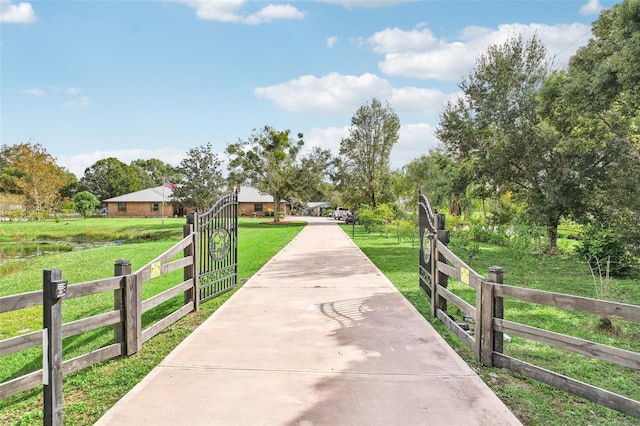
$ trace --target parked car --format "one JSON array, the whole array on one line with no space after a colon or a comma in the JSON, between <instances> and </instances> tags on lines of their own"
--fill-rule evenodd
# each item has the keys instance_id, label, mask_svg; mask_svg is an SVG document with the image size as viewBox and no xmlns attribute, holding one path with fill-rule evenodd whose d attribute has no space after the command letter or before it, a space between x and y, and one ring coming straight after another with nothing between
<instances>
[{"instance_id":1,"label":"parked car","mask_svg":"<svg viewBox=\"0 0 640 426\"><path fill-rule=\"evenodd\" d=\"M345 217L345 223L350 224L354 224L359 225L360 223L358 215L348 211Z\"/></svg>"},{"instance_id":2,"label":"parked car","mask_svg":"<svg viewBox=\"0 0 640 426\"><path fill-rule=\"evenodd\" d=\"M345 217L348 211L348 209L343 207L338 207L334 210L333 217L335 219L340 220L344 220Z\"/></svg>"}]
</instances>

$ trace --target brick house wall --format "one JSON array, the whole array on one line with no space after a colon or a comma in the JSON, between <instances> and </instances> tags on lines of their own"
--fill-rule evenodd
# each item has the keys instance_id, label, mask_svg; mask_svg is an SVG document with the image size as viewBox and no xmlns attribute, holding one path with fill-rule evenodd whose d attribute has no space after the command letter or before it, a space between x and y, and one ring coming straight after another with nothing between
<instances>
[{"instance_id":1,"label":"brick house wall","mask_svg":"<svg viewBox=\"0 0 640 426\"><path fill-rule=\"evenodd\" d=\"M265 212L275 210L273 202L238 202L238 212L239 216L243 217L254 217L254 212L256 217L264 217ZM286 203L280 203L280 211L283 215L286 211ZM262 208L260 211L260 207Z\"/></svg>"},{"instance_id":2,"label":"brick house wall","mask_svg":"<svg viewBox=\"0 0 640 426\"><path fill-rule=\"evenodd\" d=\"M124 203L112 202L107 203L107 217L156 217L160 218L163 215L161 203L139 202L128 202ZM172 217L176 214L175 205L167 203L164 207L164 217ZM119 211L119 204L123 204L126 205L126 211ZM152 206L156 205L158 209L157 211L153 211Z\"/></svg>"}]
</instances>

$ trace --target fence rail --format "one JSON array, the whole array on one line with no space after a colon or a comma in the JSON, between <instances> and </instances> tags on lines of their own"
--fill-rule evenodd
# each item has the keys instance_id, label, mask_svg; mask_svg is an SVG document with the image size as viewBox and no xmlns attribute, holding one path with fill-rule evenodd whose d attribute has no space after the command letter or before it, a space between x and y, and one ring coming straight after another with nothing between
<instances>
[{"instance_id":1,"label":"fence rail","mask_svg":"<svg viewBox=\"0 0 640 426\"><path fill-rule=\"evenodd\" d=\"M61 424L62 413L61 384L62 377L101 362L124 355L130 355L140 350L142 344L196 308L193 298L197 293L195 286L194 258L196 235L192 225L185 225L185 236L181 241L137 271L131 273L131 264L126 260L116 260L114 277L69 285L61 279L62 270L45 270L44 289L22 294L0 297L0 313L4 313L42 305L45 319L51 317L60 324L0 341L0 356L9 355L39 346L43 348L43 368L0 383L0 399L4 399L23 391L44 385L45 399L45 424ZM61 300L79 298L112 291L114 303L112 310L65 323L61 322ZM114 339L113 343L68 360L62 361L62 339L110 326L114 326ZM142 301L142 286L144 282L180 269L184 270L186 279L157 294ZM188 295L182 306L143 330L141 315L182 294ZM62 292L53 296L47 288L54 286ZM56 353L49 353L52 347L56 347ZM52 280L47 280L48 275L56 277ZM181 253L184 257L172 259ZM54 385L60 389L50 391Z\"/></svg>"},{"instance_id":2,"label":"fence rail","mask_svg":"<svg viewBox=\"0 0 640 426\"><path fill-rule=\"evenodd\" d=\"M431 302L432 315L438 318L474 352L476 359L484 364L512 370L561 390L566 391L636 418L640 418L640 402L618 394L503 354L503 337L505 333L541 343L546 345L640 371L640 353L610 346L504 319L504 300L508 299L612 318L640 324L640 306L551 292L504 285L502 268L490 267L485 279L460 259L447 247L448 235L444 229L444 217L431 210L425 196L420 193L420 234L421 240L419 272L420 287ZM447 288L449 278L457 280L475 290L475 307ZM458 308L467 319L476 321L474 334L465 329L465 322L459 323L447 313L448 302ZM433 214L432 218L423 218L424 214Z\"/></svg>"}]
</instances>

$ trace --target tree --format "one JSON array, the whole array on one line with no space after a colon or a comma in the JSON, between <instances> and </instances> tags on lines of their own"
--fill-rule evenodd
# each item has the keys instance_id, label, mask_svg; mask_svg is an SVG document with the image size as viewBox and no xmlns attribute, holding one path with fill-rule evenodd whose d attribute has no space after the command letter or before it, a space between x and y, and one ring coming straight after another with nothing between
<instances>
[{"instance_id":1,"label":"tree","mask_svg":"<svg viewBox=\"0 0 640 426\"><path fill-rule=\"evenodd\" d=\"M297 183L295 178L297 157L304 144L303 135L299 132L296 139L290 135L290 130L278 131L268 125L260 129L254 129L252 135L247 139L227 146L226 153L230 156L229 165L230 174L229 178L231 182L238 183L247 182L257 189L272 196L274 200L274 222L279 222L280 201L289 198L296 193Z\"/></svg>"},{"instance_id":2,"label":"tree","mask_svg":"<svg viewBox=\"0 0 640 426\"><path fill-rule=\"evenodd\" d=\"M172 197L176 200L187 206L192 206L196 208L201 212L205 212L212 207L219 198L224 187L224 180L220 169L221 163L217 154L213 152L211 142L204 145L189 149L186 156L177 168L177 172L181 174L182 178L180 182L173 190Z\"/></svg>"},{"instance_id":3,"label":"tree","mask_svg":"<svg viewBox=\"0 0 640 426\"><path fill-rule=\"evenodd\" d=\"M334 160L330 150L321 148L316 146L306 155L300 158L298 166L294 168L294 176L292 177L296 185L295 191L298 198L305 203L311 201L324 201L329 194L331 187L328 179L335 173Z\"/></svg>"},{"instance_id":4,"label":"tree","mask_svg":"<svg viewBox=\"0 0 640 426\"><path fill-rule=\"evenodd\" d=\"M73 196L72 200L75 205L76 211L84 218L90 215L101 203L99 199L93 194L87 191L81 191Z\"/></svg>"},{"instance_id":5,"label":"tree","mask_svg":"<svg viewBox=\"0 0 640 426\"><path fill-rule=\"evenodd\" d=\"M538 90L551 71L545 48L536 37L526 40L520 35L500 45L494 45L478 58L476 66L460 84L463 94L457 101L448 103L442 115L436 133L448 153L463 165L476 190L480 190L483 197L511 192L515 200L524 204L532 221L547 228L547 250L552 251L556 249L558 225L562 217L582 214L589 191L602 176L613 154L568 149L576 141L564 138L541 120L538 114Z\"/></svg>"},{"instance_id":6,"label":"tree","mask_svg":"<svg viewBox=\"0 0 640 426\"><path fill-rule=\"evenodd\" d=\"M40 144L28 143L23 143L11 146L3 145L0 153L2 169L0 179L3 191L24 195L26 207L39 215L46 214L55 208L61 199L59 191L68 181L67 171L56 164L56 160Z\"/></svg>"},{"instance_id":7,"label":"tree","mask_svg":"<svg viewBox=\"0 0 640 426\"><path fill-rule=\"evenodd\" d=\"M377 204L390 200L389 184L390 156L392 147L398 140L398 134L400 127L399 118L389 104L383 105L378 99L374 98L369 102L359 107L352 119L348 137L341 140L340 149L340 155L341 171L338 177L339 185L343 194L352 206L357 206L363 203L369 204L375 208Z\"/></svg>"},{"instance_id":8,"label":"tree","mask_svg":"<svg viewBox=\"0 0 640 426\"><path fill-rule=\"evenodd\" d=\"M580 138L589 150L592 146L601 147L610 137L615 137L626 144L638 160L640 160L640 70L637 63L640 56L640 0L625 0L611 8L603 10L598 20L593 23L592 30L593 37L571 57L567 71L558 71L555 76L546 83L543 92L541 114L552 123L554 127L564 135Z\"/></svg>"},{"instance_id":9,"label":"tree","mask_svg":"<svg viewBox=\"0 0 640 426\"><path fill-rule=\"evenodd\" d=\"M100 201L110 198L137 191L143 189L140 179L133 169L128 165L113 157L99 160L84 171L84 175L79 182L86 187L88 191L96 195Z\"/></svg>"},{"instance_id":10,"label":"tree","mask_svg":"<svg viewBox=\"0 0 640 426\"><path fill-rule=\"evenodd\" d=\"M130 163L130 166L138 176L141 182L142 188L150 188L159 186L164 184L165 178L171 182L179 182L181 177L176 168L167 163L163 163L160 159L152 158L150 159L141 159L135 160Z\"/></svg>"}]
</instances>

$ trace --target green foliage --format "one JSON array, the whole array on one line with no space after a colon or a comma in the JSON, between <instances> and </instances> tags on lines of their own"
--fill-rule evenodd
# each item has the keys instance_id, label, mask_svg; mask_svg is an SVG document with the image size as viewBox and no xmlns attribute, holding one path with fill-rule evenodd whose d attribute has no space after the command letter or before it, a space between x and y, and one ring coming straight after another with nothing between
<instances>
[{"instance_id":1,"label":"green foliage","mask_svg":"<svg viewBox=\"0 0 640 426\"><path fill-rule=\"evenodd\" d=\"M234 183L247 183L259 190L272 196L274 200L283 200L295 195L300 190L299 183L295 177L299 175L300 168L297 163L297 157L304 144L302 132L297 134L297 140L292 137L289 130L279 131L269 126L265 126L260 129L254 129L252 134L247 140L228 145L225 152L230 156L229 165L229 182ZM280 218L280 202L275 202L274 222L278 222Z\"/></svg>"},{"instance_id":2,"label":"green foliage","mask_svg":"<svg viewBox=\"0 0 640 426\"><path fill-rule=\"evenodd\" d=\"M176 168L155 158L149 159L141 159L135 160L130 163L130 166L138 176L141 182L142 188L150 188L160 186L164 184L165 179L173 183L177 183L182 181L182 177Z\"/></svg>"},{"instance_id":3,"label":"green foliage","mask_svg":"<svg viewBox=\"0 0 640 426\"><path fill-rule=\"evenodd\" d=\"M609 228L603 228L592 225L585 228L580 242L577 246L575 251L578 256L588 262L591 269L596 270L601 269L602 262L610 264L610 271L613 276L625 276L631 271L629 266L632 261L624 240L621 236Z\"/></svg>"},{"instance_id":4,"label":"green foliage","mask_svg":"<svg viewBox=\"0 0 640 426\"><path fill-rule=\"evenodd\" d=\"M339 173L337 177L338 185L347 206L352 207L362 204L369 204L374 208L379 204L393 199L390 192L392 188L389 161L392 146L398 141L400 125L398 116L388 103L384 106L378 99L373 98L370 103L366 103L359 107L352 119L348 137L341 140L340 147Z\"/></svg>"},{"instance_id":5,"label":"green foliage","mask_svg":"<svg viewBox=\"0 0 640 426\"><path fill-rule=\"evenodd\" d=\"M199 211L205 212L212 207L219 198L224 188L224 181L221 169L221 161L213 150L211 143L205 144L188 150L187 155L181 162L177 169L183 179L180 184L173 188L172 197L186 206L198 208Z\"/></svg>"},{"instance_id":6,"label":"green foliage","mask_svg":"<svg viewBox=\"0 0 640 426\"><path fill-rule=\"evenodd\" d=\"M126 164L114 157L99 160L84 171L84 175L79 182L86 187L88 191L95 195L99 200L103 201L106 199L137 191L143 189L140 179L134 170Z\"/></svg>"},{"instance_id":7,"label":"green foliage","mask_svg":"<svg viewBox=\"0 0 640 426\"><path fill-rule=\"evenodd\" d=\"M100 204L100 200L93 194L87 191L83 191L76 194L73 198L73 202L75 205L76 211L81 214L82 217L85 218L91 214Z\"/></svg>"}]
</instances>

